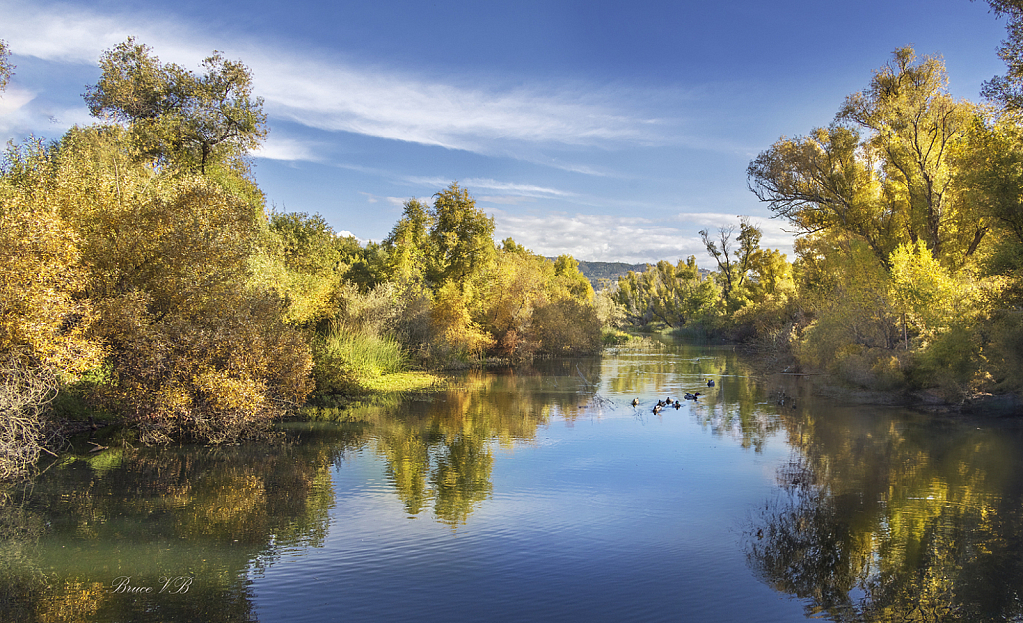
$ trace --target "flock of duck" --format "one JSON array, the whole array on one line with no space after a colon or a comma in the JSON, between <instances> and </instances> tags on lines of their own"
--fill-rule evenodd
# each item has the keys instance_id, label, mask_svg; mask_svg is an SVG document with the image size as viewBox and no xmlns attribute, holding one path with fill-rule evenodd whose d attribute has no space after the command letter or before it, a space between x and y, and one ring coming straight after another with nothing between
<instances>
[{"instance_id":1,"label":"flock of duck","mask_svg":"<svg viewBox=\"0 0 1023 623\"><path fill-rule=\"evenodd\" d=\"M681 407L681 403L678 398L673 399L669 396L662 400L658 400L653 409L653 413L658 414L664 408L669 407L673 407L677 410ZM698 401L701 392L694 392L692 393L686 392L683 397L684 400ZM711 388L715 387L715 381L711 379L707 379L706 386ZM633 407L637 407L640 403L639 399L635 398L631 403Z\"/></svg>"}]
</instances>

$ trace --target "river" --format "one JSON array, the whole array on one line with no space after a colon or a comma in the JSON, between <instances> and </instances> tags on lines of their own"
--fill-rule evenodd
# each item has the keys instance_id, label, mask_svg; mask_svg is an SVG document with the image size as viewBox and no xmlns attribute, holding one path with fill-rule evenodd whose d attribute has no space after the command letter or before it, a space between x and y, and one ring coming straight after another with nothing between
<instances>
[{"instance_id":1,"label":"river","mask_svg":"<svg viewBox=\"0 0 1023 623\"><path fill-rule=\"evenodd\" d=\"M1023 427L1013 418L965 418L884 406L846 405L816 395L809 378L757 374L734 349L647 341L607 352L600 358L543 362L527 369L460 373L443 392L352 409L321 421L285 423L274 440L224 447L110 448L93 453L88 439L43 467L42 473L0 510L0 618L13 621L800 621L810 617L839 621L1023 621ZM702 396L653 413L657 400L699 391Z\"/></svg>"}]
</instances>

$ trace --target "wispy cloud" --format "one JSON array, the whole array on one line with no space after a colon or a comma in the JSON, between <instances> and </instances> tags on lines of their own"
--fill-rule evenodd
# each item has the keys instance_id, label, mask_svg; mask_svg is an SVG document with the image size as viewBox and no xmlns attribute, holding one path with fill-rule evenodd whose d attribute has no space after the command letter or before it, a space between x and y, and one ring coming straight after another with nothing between
<instances>
[{"instance_id":1,"label":"wispy cloud","mask_svg":"<svg viewBox=\"0 0 1023 623\"><path fill-rule=\"evenodd\" d=\"M537 84L507 88L474 75L471 85L454 78L426 79L395 68L367 67L305 51L303 56L275 51L271 55L259 42L224 33L203 32L203 27L143 13L105 14L95 10L55 3L43 8L36 3L1 2L6 36L14 53L54 61L95 64L101 52L132 35L151 46L161 59L194 68L215 47L230 57L240 57L254 72L256 93L264 98L269 115L321 130L339 131L489 154L511 154L515 145L609 146L625 144L661 144L670 139L665 122L635 113L614 89L591 84L565 85ZM584 165L553 164L557 167L589 174L600 174ZM263 157L296 157L294 153L267 148Z\"/></svg>"},{"instance_id":2,"label":"wispy cloud","mask_svg":"<svg viewBox=\"0 0 1023 623\"><path fill-rule=\"evenodd\" d=\"M383 201L383 202L395 207L402 208L408 199L404 198L387 196L378 196L368 192L361 191L358 193L366 197L368 203L373 204Z\"/></svg>"},{"instance_id":3,"label":"wispy cloud","mask_svg":"<svg viewBox=\"0 0 1023 623\"><path fill-rule=\"evenodd\" d=\"M316 152L316 144L278 136L270 133L263 145L253 151L252 156L259 158L287 161L303 161L320 162L323 158Z\"/></svg>"}]
</instances>

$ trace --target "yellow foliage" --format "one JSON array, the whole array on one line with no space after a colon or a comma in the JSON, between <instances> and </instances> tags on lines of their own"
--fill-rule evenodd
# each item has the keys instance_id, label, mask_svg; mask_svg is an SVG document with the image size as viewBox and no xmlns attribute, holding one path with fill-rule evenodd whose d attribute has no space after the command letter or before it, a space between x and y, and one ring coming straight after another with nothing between
<instances>
[{"instance_id":1,"label":"yellow foliage","mask_svg":"<svg viewBox=\"0 0 1023 623\"><path fill-rule=\"evenodd\" d=\"M45 365L73 373L78 373L97 366L103 355L102 345L88 335L88 330L94 319L92 307L82 297L88 279L77 247L78 237L57 210L58 204L45 194L45 185L54 164L39 146L21 152L13 151L8 154L13 162L12 170L0 178L0 264L4 267L0 274L0 353L18 352Z\"/></svg>"},{"instance_id":2,"label":"yellow foliage","mask_svg":"<svg viewBox=\"0 0 1023 623\"><path fill-rule=\"evenodd\" d=\"M482 356L485 350L494 344L494 339L473 322L467 307L467 299L470 299L455 282L449 281L437 292L430 316L436 334L442 336L443 346L457 354L477 358Z\"/></svg>"}]
</instances>

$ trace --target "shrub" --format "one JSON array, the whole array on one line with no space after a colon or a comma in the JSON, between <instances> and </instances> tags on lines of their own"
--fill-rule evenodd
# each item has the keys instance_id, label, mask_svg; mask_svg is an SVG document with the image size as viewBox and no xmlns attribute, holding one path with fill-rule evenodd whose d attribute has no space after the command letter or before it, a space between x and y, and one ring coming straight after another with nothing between
<instances>
[{"instance_id":1,"label":"shrub","mask_svg":"<svg viewBox=\"0 0 1023 623\"><path fill-rule=\"evenodd\" d=\"M181 313L158 316L148 310L148 297L138 293L105 301L101 307L100 333L110 346L115 379L111 385L99 388L98 396L104 404L123 414L140 429L144 443L157 443L182 438L218 443L264 434L274 420L303 402L312 388L309 374L312 364L309 348L300 334L283 323L282 301L271 295L235 294L212 301L194 314Z\"/></svg>"},{"instance_id":2,"label":"shrub","mask_svg":"<svg viewBox=\"0 0 1023 623\"><path fill-rule=\"evenodd\" d=\"M601 345L601 323L593 306L575 299L563 298L534 310L531 329L532 336L539 344L539 353L548 356L577 356L599 352Z\"/></svg>"},{"instance_id":3,"label":"shrub","mask_svg":"<svg viewBox=\"0 0 1023 623\"><path fill-rule=\"evenodd\" d=\"M313 346L314 367L313 371L317 392L321 394L342 394L359 392L364 386L364 381L386 374L402 372L407 369L407 358L398 342L392 338L356 332L348 332L336 324L327 335L317 338Z\"/></svg>"}]
</instances>

